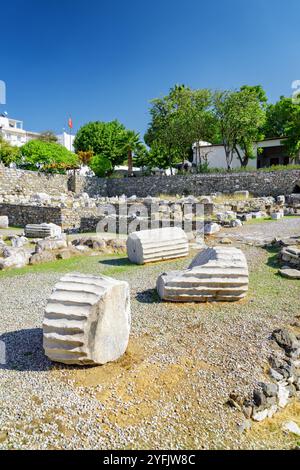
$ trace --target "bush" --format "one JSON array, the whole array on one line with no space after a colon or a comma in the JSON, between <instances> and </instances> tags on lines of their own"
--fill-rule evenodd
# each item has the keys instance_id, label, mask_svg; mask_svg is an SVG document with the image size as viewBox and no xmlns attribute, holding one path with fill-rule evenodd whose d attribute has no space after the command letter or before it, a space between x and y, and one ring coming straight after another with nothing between
<instances>
[{"instance_id":1,"label":"bush","mask_svg":"<svg viewBox=\"0 0 300 470\"><path fill-rule=\"evenodd\" d=\"M94 172L97 177L103 177L107 176L112 172L113 168L111 163L108 159L101 155L96 155L91 158L89 165L90 167Z\"/></svg>"},{"instance_id":2,"label":"bush","mask_svg":"<svg viewBox=\"0 0 300 470\"><path fill-rule=\"evenodd\" d=\"M79 164L78 157L61 145L56 143L37 140L32 140L21 147L22 161L22 166L23 168L35 171L40 171L56 173L63 173L68 169L78 168Z\"/></svg>"}]
</instances>

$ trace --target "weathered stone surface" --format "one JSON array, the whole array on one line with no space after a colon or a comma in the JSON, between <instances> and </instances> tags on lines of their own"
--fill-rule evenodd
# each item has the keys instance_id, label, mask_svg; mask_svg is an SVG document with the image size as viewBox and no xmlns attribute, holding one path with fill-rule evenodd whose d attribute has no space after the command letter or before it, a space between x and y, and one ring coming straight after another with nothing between
<instances>
[{"instance_id":1,"label":"weathered stone surface","mask_svg":"<svg viewBox=\"0 0 300 470\"><path fill-rule=\"evenodd\" d=\"M51 360L68 364L91 365L103 364L118 359L125 351L128 344L130 328L130 303L129 286L127 282L117 280L104 276L95 276L79 274L70 274L64 276L55 286L46 306L43 327L43 344L46 354Z\"/></svg>"},{"instance_id":2,"label":"weathered stone surface","mask_svg":"<svg viewBox=\"0 0 300 470\"><path fill-rule=\"evenodd\" d=\"M0 270L8 268L21 268L28 264L29 263L30 253L25 250L21 248L18 248L7 247L3 248L2 253L4 258L0 259Z\"/></svg>"},{"instance_id":3,"label":"weathered stone surface","mask_svg":"<svg viewBox=\"0 0 300 470\"><path fill-rule=\"evenodd\" d=\"M274 330L272 334L272 338L277 342L279 346L289 353L293 351L293 350L297 350L300 346L300 342L297 338L295 334L293 332L286 329L276 329L278 330Z\"/></svg>"},{"instance_id":4,"label":"weathered stone surface","mask_svg":"<svg viewBox=\"0 0 300 470\"><path fill-rule=\"evenodd\" d=\"M47 239L41 240L37 242L35 251L38 252L48 250L53 250L62 249L67 247L67 242L65 238L56 238L52 239L51 238Z\"/></svg>"},{"instance_id":5,"label":"weathered stone surface","mask_svg":"<svg viewBox=\"0 0 300 470\"><path fill-rule=\"evenodd\" d=\"M279 271L280 275L286 278L295 279L300 279L300 270L288 268L284 268L286 269L280 269Z\"/></svg>"},{"instance_id":6,"label":"weathered stone surface","mask_svg":"<svg viewBox=\"0 0 300 470\"><path fill-rule=\"evenodd\" d=\"M7 216L0 216L0 229L4 229L8 228L9 224L9 220Z\"/></svg>"},{"instance_id":7,"label":"weathered stone surface","mask_svg":"<svg viewBox=\"0 0 300 470\"><path fill-rule=\"evenodd\" d=\"M11 238L11 243L14 248L20 248L25 245L28 241L26 237L22 236L18 237L19 236L15 236Z\"/></svg>"},{"instance_id":8,"label":"weathered stone surface","mask_svg":"<svg viewBox=\"0 0 300 470\"><path fill-rule=\"evenodd\" d=\"M282 211L278 211L280 212L273 212L270 214L272 219L275 220L279 220L284 217L284 212Z\"/></svg>"},{"instance_id":9,"label":"weathered stone surface","mask_svg":"<svg viewBox=\"0 0 300 470\"><path fill-rule=\"evenodd\" d=\"M138 232L134 232L129 235L127 239L127 253L130 261L137 264L143 264L151 262L188 256L189 251L187 234L180 228L174 227L168 227L166 228L149 230L145 230Z\"/></svg>"},{"instance_id":10,"label":"weathered stone surface","mask_svg":"<svg viewBox=\"0 0 300 470\"><path fill-rule=\"evenodd\" d=\"M212 235L220 231L221 230L221 226L219 224L215 223L213 223L209 222L204 225L204 234L208 235Z\"/></svg>"},{"instance_id":11,"label":"weathered stone surface","mask_svg":"<svg viewBox=\"0 0 300 470\"><path fill-rule=\"evenodd\" d=\"M36 238L57 237L61 237L62 232L60 227L52 223L48 224L47 223L43 223L41 224L27 224L25 227L25 236L29 238Z\"/></svg>"},{"instance_id":12,"label":"weathered stone surface","mask_svg":"<svg viewBox=\"0 0 300 470\"><path fill-rule=\"evenodd\" d=\"M245 190L243 191L235 191L234 194L236 196L240 196L246 199L249 198L249 191Z\"/></svg>"},{"instance_id":13,"label":"weathered stone surface","mask_svg":"<svg viewBox=\"0 0 300 470\"><path fill-rule=\"evenodd\" d=\"M56 259L56 255L53 252L49 251L42 251L33 254L30 259L30 264L33 265L42 263L47 262L53 261Z\"/></svg>"},{"instance_id":14,"label":"weathered stone surface","mask_svg":"<svg viewBox=\"0 0 300 470\"><path fill-rule=\"evenodd\" d=\"M161 274L157 281L157 288L160 298L171 301L186 302L229 301L236 301L245 297L248 290L248 271L247 262L245 257L241 250L233 247L224 247L218 246L214 248L208 248L199 253L193 260L188 269L181 271L177 271Z\"/></svg>"},{"instance_id":15,"label":"weathered stone surface","mask_svg":"<svg viewBox=\"0 0 300 470\"><path fill-rule=\"evenodd\" d=\"M297 425L298 424L292 421L290 421L283 424L282 428L284 431L289 432L297 436L300 436L300 427Z\"/></svg>"},{"instance_id":16,"label":"weathered stone surface","mask_svg":"<svg viewBox=\"0 0 300 470\"><path fill-rule=\"evenodd\" d=\"M274 404L269 408L263 409L265 410L258 410L253 412L252 419L255 421L260 422L267 418L271 418L277 411L278 410L278 406Z\"/></svg>"},{"instance_id":17,"label":"weathered stone surface","mask_svg":"<svg viewBox=\"0 0 300 470\"><path fill-rule=\"evenodd\" d=\"M276 199L278 204L283 205L285 204L285 196L283 195L279 195Z\"/></svg>"},{"instance_id":18,"label":"weathered stone surface","mask_svg":"<svg viewBox=\"0 0 300 470\"><path fill-rule=\"evenodd\" d=\"M135 195L139 197L148 195L153 196L164 193L173 195L180 194L207 195L218 192L222 192L226 189L231 193L237 190L242 191L250 191L252 195L257 196L271 195L275 196L284 195L290 195L300 178L300 170L273 171L263 172L257 171L228 174L176 175L169 178L158 176L131 178L102 178L77 176L70 181L69 176L56 174L51 175L29 171L11 169L0 166L0 188L8 194L14 194L18 192L25 192L30 194L39 193L46 193L50 195L63 193L67 194L70 189L78 193L87 192L90 197L94 195L113 196L126 194L128 196ZM294 201L300 201L300 194L295 194Z\"/></svg>"}]
</instances>

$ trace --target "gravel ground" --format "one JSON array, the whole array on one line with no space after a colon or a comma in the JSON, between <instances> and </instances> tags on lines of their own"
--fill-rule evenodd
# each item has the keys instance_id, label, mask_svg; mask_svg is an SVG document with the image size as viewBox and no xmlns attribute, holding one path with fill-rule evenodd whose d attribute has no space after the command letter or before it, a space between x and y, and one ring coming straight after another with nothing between
<instances>
[{"instance_id":1,"label":"gravel ground","mask_svg":"<svg viewBox=\"0 0 300 470\"><path fill-rule=\"evenodd\" d=\"M118 361L99 367L80 368L53 364L43 355L41 326L44 306L54 284L62 274L57 272L36 272L0 277L0 305L1 339L6 345L6 363L0 366L0 448L5 449L129 449L136 448L173 449L196 448L202 449L273 448L290 448L295 445L295 438L285 435L275 427L271 433L268 424L255 424L247 434L241 434L237 426L244 421L241 413L224 405L232 389L244 393L251 390L259 380L265 380L266 360L274 346L269 336L274 328L291 324L299 313L300 282L277 277L273 255L258 247L243 245L251 272L250 291L246 300L232 304L176 304L159 302L154 288L157 276L162 272L187 266L188 259L153 264L145 267L130 266L123 258L114 257L104 260L99 257L86 258L85 270L92 273L104 273L129 282L131 286L132 304L132 333L127 353ZM269 223L246 228L270 231Z\"/></svg>"},{"instance_id":2,"label":"gravel ground","mask_svg":"<svg viewBox=\"0 0 300 470\"><path fill-rule=\"evenodd\" d=\"M300 237L300 217L293 217L289 218L285 218L277 221L261 222L246 224L241 227L224 229L220 235L221 236L229 236L232 238L247 242L269 242L276 238L282 239L292 237Z\"/></svg>"}]
</instances>

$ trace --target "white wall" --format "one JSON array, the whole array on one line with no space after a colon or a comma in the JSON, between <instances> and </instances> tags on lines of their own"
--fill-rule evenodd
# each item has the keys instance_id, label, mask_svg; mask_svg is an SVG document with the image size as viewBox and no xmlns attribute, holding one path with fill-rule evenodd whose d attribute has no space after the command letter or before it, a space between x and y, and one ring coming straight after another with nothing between
<instances>
[{"instance_id":1,"label":"white wall","mask_svg":"<svg viewBox=\"0 0 300 470\"><path fill-rule=\"evenodd\" d=\"M226 157L225 150L223 145L211 145L209 146L203 146L198 149L198 155L194 147L193 152L193 163L198 166L200 162L199 163L199 152L203 160L203 157L207 156L207 160L210 168L220 168L227 169ZM241 166L240 162L236 154L234 154L231 167L234 168L240 168ZM257 164L257 158L249 160L248 166L256 168ZM198 157L198 161L196 161L197 156Z\"/></svg>"},{"instance_id":2,"label":"white wall","mask_svg":"<svg viewBox=\"0 0 300 470\"><path fill-rule=\"evenodd\" d=\"M74 145L73 147L75 136L73 135L71 135L65 132L62 133L64 134L57 135L58 143L59 143L65 147L73 152L74 152Z\"/></svg>"},{"instance_id":3,"label":"white wall","mask_svg":"<svg viewBox=\"0 0 300 470\"><path fill-rule=\"evenodd\" d=\"M200 162L199 161L199 154L203 157L207 155L208 158L209 168L227 168L225 151L223 145L203 145L204 143L200 142L200 147L198 147L198 151L196 151L196 144L193 145L193 163L198 166ZM257 148L276 147L282 145L282 139L267 139L256 143L255 142L253 146L255 159L250 159L247 166L257 168ZM241 168L240 162L236 154L234 154L232 164L232 168Z\"/></svg>"}]
</instances>

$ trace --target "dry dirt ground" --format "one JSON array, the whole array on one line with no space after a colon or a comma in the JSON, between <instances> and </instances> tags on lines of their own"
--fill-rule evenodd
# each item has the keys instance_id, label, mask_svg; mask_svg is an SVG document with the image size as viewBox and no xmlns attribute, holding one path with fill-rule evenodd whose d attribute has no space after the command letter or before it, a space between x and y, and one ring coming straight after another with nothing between
<instances>
[{"instance_id":1,"label":"dry dirt ground","mask_svg":"<svg viewBox=\"0 0 300 470\"><path fill-rule=\"evenodd\" d=\"M254 423L249 431L242 433L238 428L244 419L242 413L225 405L229 394L233 389L243 393L250 392L259 380L267 381L267 358L275 347L269 336L274 328L291 325L300 315L300 282L282 278L277 274L276 254L255 246L240 245L246 254L250 270L250 290L246 299L240 303L184 304L166 303L159 301L155 289L156 278L161 272L186 267L195 253L187 259L158 263L147 266L132 266L124 256L88 257L51 263L47 266L0 274L0 301L1 339L6 347L6 362L0 366L0 449L76 449L87 448L110 449L261 449L294 448L298 438L282 431L282 423L292 419L300 425L300 403L294 402L273 418L262 423ZM43 354L41 326L45 302L53 286L63 273L69 270L104 274L129 281L131 288L132 312L132 331L129 346L125 355L117 361L100 367L70 367L52 364ZM270 230L271 223L256 225L256 230L265 231ZM294 221L290 230L294 232Z\"/></svg>"}]
</instances>

